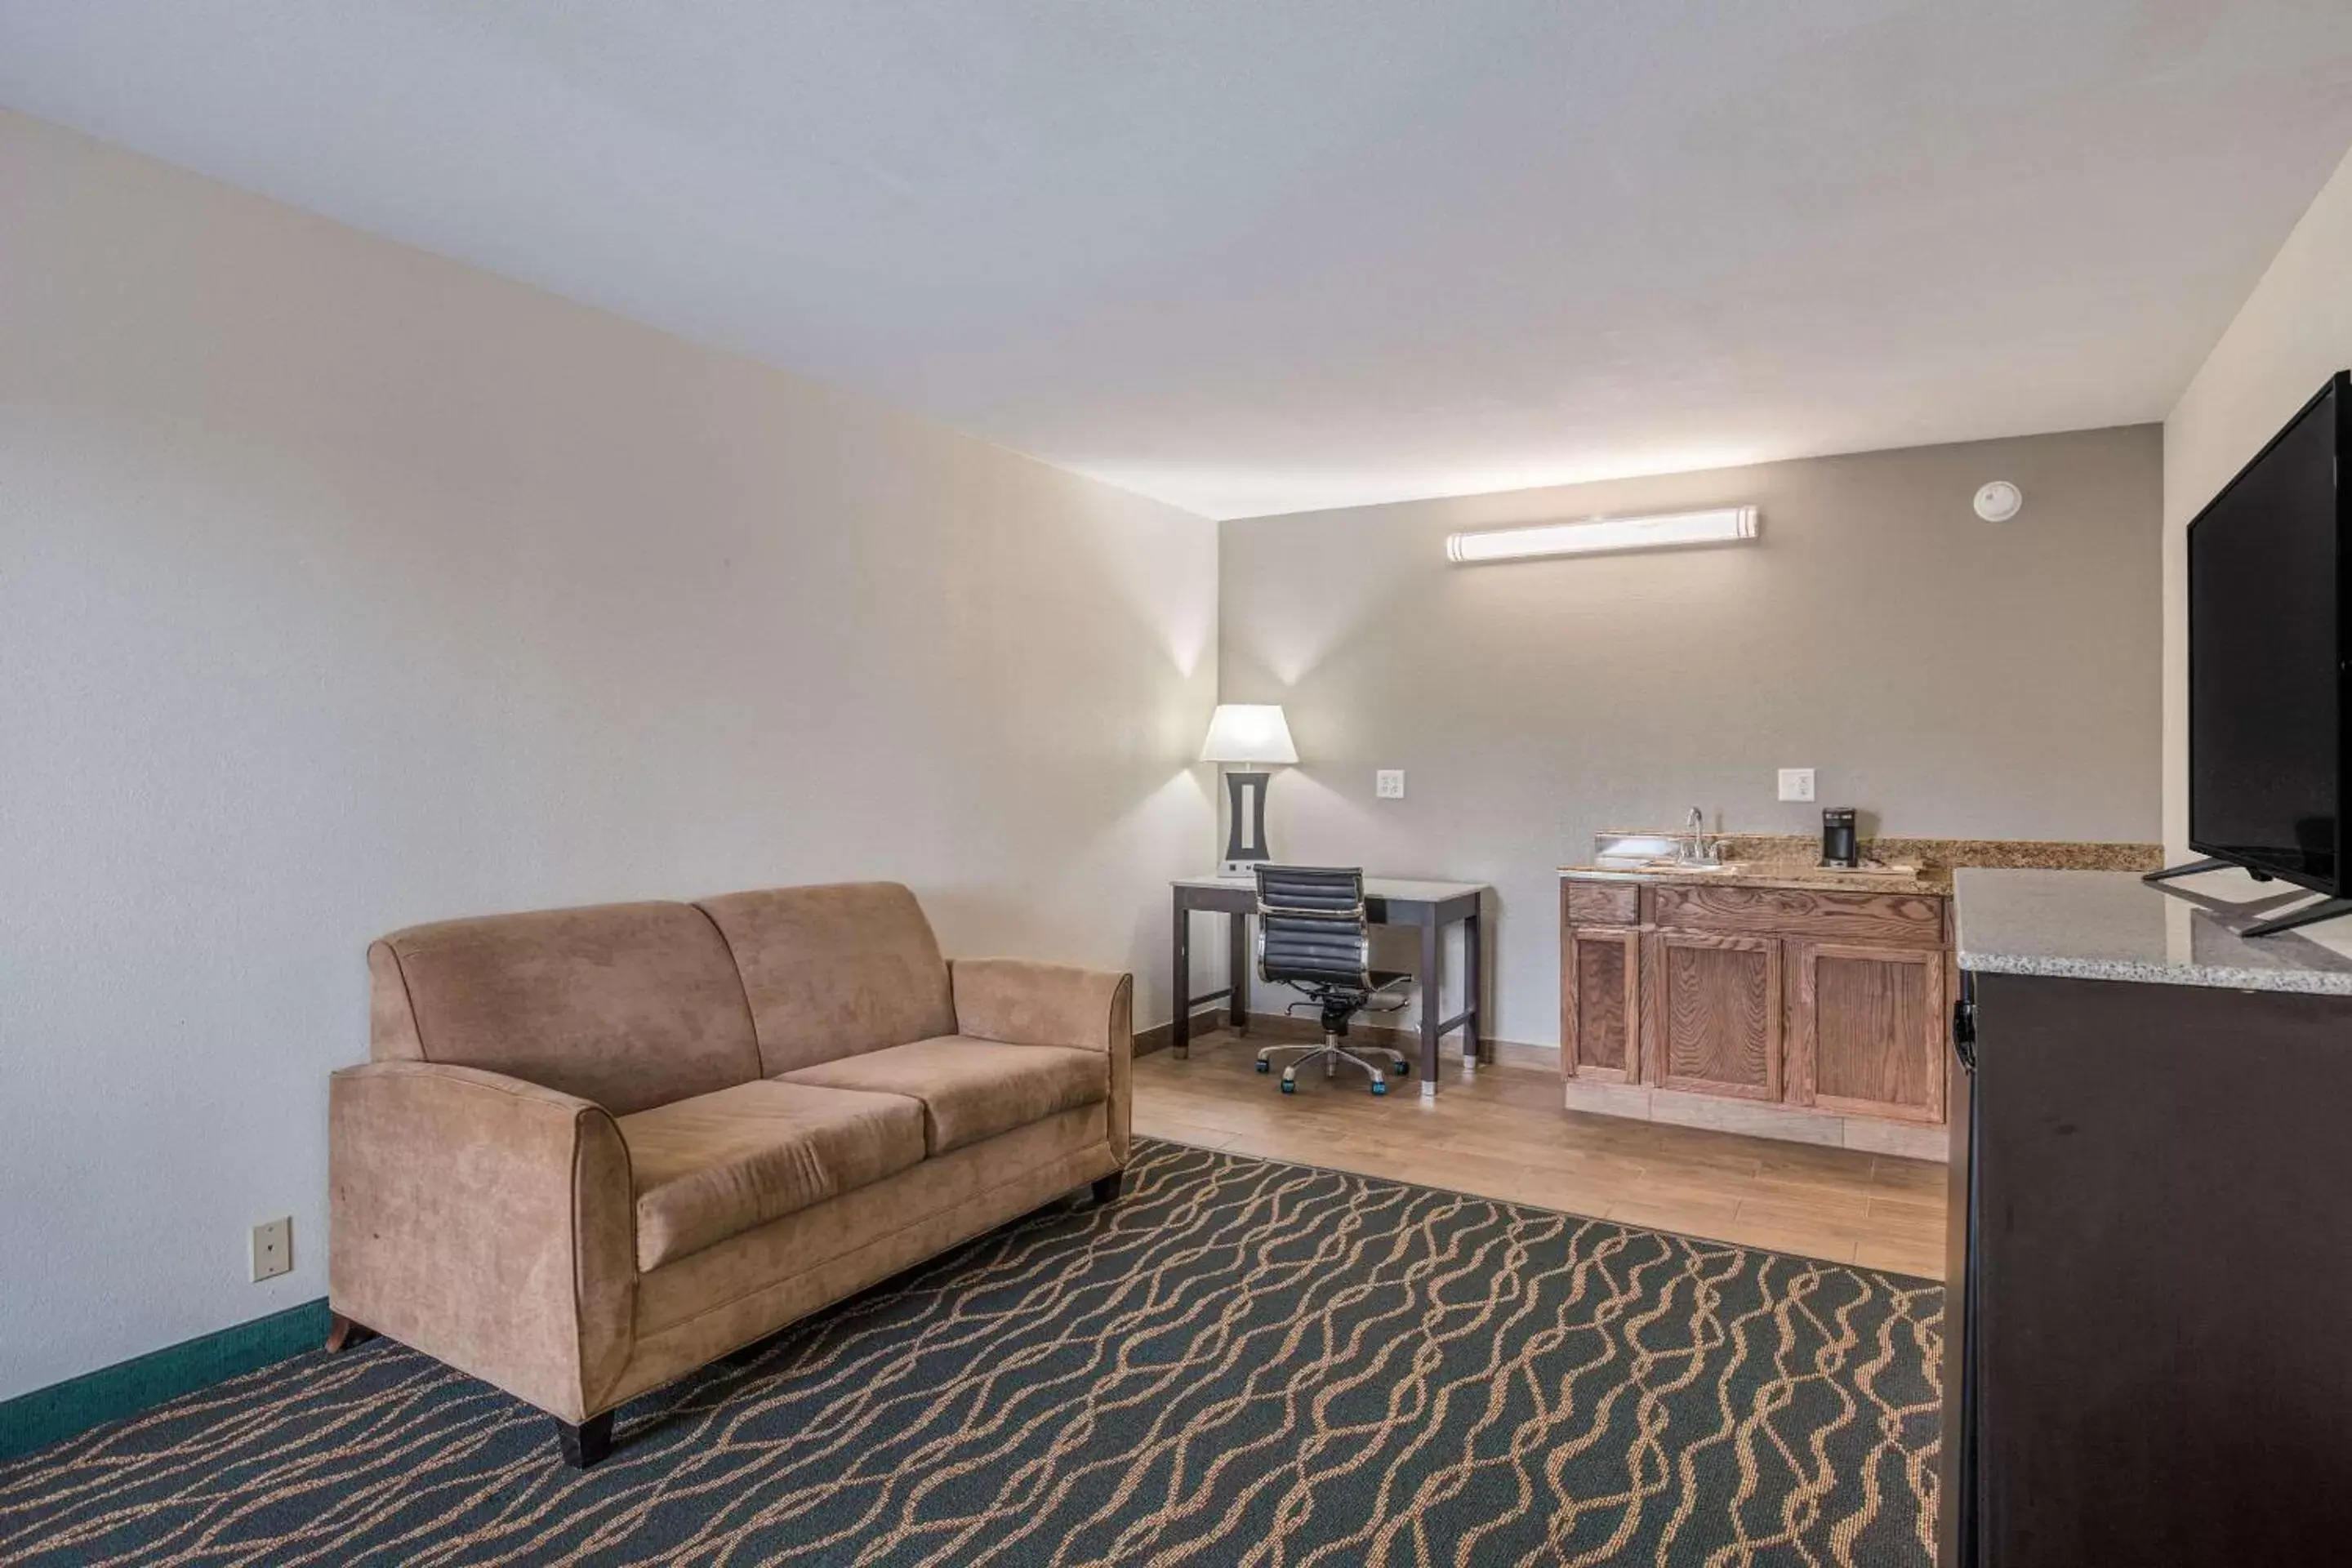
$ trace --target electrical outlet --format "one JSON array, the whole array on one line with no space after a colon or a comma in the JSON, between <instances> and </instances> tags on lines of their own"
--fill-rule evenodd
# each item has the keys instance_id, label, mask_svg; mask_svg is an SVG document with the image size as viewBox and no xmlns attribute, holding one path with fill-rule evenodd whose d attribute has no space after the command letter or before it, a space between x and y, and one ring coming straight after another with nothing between
<instances>
[{"instance_id":1,"label":"electrical outlet","mask_svg":"<svg viewBox=\"0 0 2352 1568\"><path fill-rule=\"evenodd\" d=\"M1376 770L1376 798L1402 800L1405 797L1405 775L1402 770Z\"/></svg>"},{"instance_id":2,"label":"electrical outlet","mask_svg":"<svg viewBox=\"0 0 2352 1568\"><path fill-rule=\"evenodd\" d=\"M1782 768L1778 772L1778 798L1783 802L1810 802L1815 799L1815 770L1811 768Z\"/></svg>"},{"instance_id":3,"label":"electrical outlet","mask_svg":"<svg viewBox=\"0 0 2352 1568\"><path fill-rule=\"evenodd\" d=\"M251 1235L251 1279L257 1282L288 1273L292 1269L290 1216L284 1216L254 1226Z\"/></svg>"}]
</instances>

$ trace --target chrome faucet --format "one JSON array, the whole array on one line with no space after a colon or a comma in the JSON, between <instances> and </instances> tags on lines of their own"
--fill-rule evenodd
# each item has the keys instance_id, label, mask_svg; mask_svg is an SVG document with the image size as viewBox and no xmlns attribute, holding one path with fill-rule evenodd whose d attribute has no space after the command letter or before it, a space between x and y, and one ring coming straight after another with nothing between
<instances>
[{"instance_id":1,"label":"chrome faucet","mask_svg":"<svg viewBox=\"0 0 2352 1568\"><path fill-rule=\"evenodd\" d=\"M1693 805L1688 812L1685 826L1687 841L1682 857L1686 864L1704 864L1709 858L1705 841L1705 816L1700 806Z\"/></svg>"}]
</instances>

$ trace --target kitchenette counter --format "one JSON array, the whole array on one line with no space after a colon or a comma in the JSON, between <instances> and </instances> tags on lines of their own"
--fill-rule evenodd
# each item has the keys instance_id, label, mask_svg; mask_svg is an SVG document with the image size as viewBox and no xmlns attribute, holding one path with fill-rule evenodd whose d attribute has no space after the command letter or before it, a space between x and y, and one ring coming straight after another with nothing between
<instances>
[{"instance_id":1,"label":"kitchenette counter","mask_svg":"<svg viewBox=\"0 0 2352 1568\"><path fill-rule=\"evenodd\" d=\"M2307 897L2297 889L2273 890L2254 908L2151 886L2127 871L2095 874L2049 870L1969 868L1958 873L1956 890L1958 961L1963 971L2325 994L2352 994L2352 958L2296 932L2250 940L2236 934L2281 900Z\"/></svg>"},{"instance_id":2,"label":"kitchenette counter","mask_svg":"<svg viewBox=\"0 0 2352 1568\"><path fill-rule=\"evenodd\" d=\"M1821 867L1819 840L1810 836L1706 835L1703 847L1722 863L1687 866L1675 858L1682 836L1643 831L1596 835L1596 864L1560 868L1562 1098L1567 1108L1934 1160L1945 1158L1949 1005L1960 984L1951 920L1956 868L1988 865L2035 868L1999 874L2096 881L2102 869L2128 882L2161 863L2156 844L1903 838L1862 839L1860 868Z\"/></svg>"},{"instance_id":3,"label":"kitchenette counter","mask_svg":"<svg viewBox=\"0 0 2352 1568\"><path fill-rule=\"evenodd\" d=\"M1946 897L1951 893L1956 868L1988 867L2124 871L2153 870L2161 863L2158 845L2125 842L1949 839L1888 837L1865 840L1861 847L1866 864L1857 869L1820 866L1818 839L1802 835L1709 835L1725 864L1715 869L1664 864L1639 866L1576 865L1559 868L1563 877L1825 891L1857 891Z\"/></svg>"}]
</instances>

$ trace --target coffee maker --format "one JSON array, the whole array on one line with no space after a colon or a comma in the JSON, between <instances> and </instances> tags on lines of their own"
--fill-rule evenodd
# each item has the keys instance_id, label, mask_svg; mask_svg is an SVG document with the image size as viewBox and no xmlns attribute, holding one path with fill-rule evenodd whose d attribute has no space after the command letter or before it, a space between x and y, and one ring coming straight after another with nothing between
<instances>
[{"instance_id":1,"label":"coffee maker","mask_svg":"<svg viewBox=\"0 0 2352 1568\"><path fill-rule=\"evenodd\" d=\"M1860 865L1855 807L1829 807L1822 810L1822 867L1851 869Z\"/></svg>"}]
</instances>

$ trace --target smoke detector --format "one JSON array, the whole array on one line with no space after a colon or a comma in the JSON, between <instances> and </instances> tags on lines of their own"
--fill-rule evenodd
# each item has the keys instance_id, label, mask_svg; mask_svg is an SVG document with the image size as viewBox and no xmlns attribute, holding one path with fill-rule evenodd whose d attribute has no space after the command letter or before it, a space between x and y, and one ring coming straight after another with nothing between
<instances>
[{"instance_id":1,"label":"smoke detector","mask_svg":"<svg viewBox=\"0 0 2352 1568\"><path fill-rule=\"evenodd\" d=\"M2016 484L2003 480L1995 480L1983 485L1975 494L1973 504L1976 514L1985 521L2004 522L2015 517L2021 509L2022 492Z\"/></svg>"}]
</instances>

